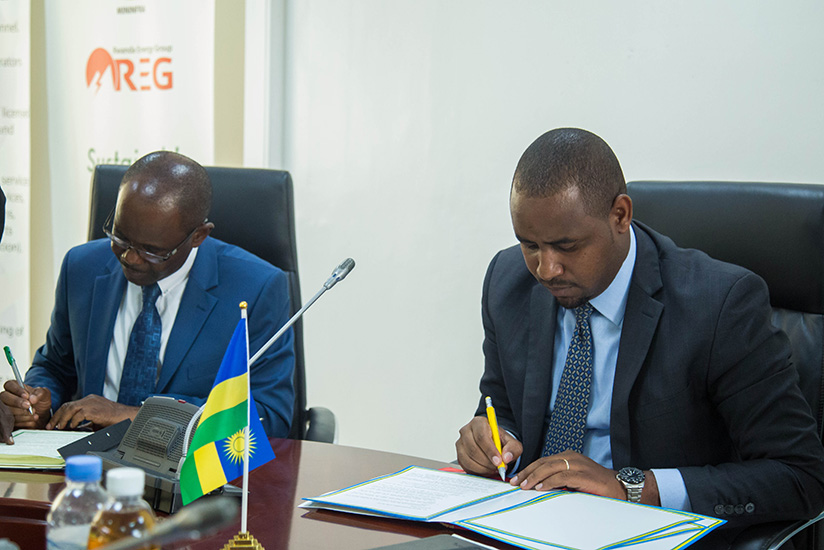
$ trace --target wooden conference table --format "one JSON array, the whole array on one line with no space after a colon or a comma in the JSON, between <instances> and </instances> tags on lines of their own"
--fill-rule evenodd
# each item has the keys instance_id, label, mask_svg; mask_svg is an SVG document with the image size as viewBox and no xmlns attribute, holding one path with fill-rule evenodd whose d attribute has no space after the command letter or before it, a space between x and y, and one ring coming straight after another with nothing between
<instances>
[{"instance_id":1,"label":"wooden conference table","mask_svg":"<svg viewBox=\"0 0 824 550\"><path fill-rule=\"evenodd\" d=\"M383 452L307 441L271 439L276 459L250 473L250 485L248 530L267 550L368 549L450 532L442 525L353 515L323 510L308 511L297 507L303 497L316 496L325 492L346 487L380 475L394 472L412 464L426 467L441 468L449 465L442 462ZM0 536L16 540L23 550L45 548L43 521L50 502L64 486L62 473L37 472L16 470L0 470ZM201 550L218 550L238 532L239 524L203 540L177 543L163 548Z\"/></svg>"}]
</instances>

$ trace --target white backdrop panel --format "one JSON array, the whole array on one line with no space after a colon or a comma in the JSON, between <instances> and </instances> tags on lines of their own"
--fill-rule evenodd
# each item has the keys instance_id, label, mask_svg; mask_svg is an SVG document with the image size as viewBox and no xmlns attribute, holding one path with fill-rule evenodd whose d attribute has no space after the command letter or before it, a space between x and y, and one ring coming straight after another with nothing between
<instances>
[{"instance_id":1,"label":"white backdrop panel","mask_svg":"<svg viewBox=\"0 0 824 550\"><path fill-rule=\"evenodd\" d=\"M507 203L510 180L520 154L535 137L554 126L580 126L598 133L614 147L628 178L704 178L811 182L824 180L824 109L824 72L817 69L824 46L824 4L811 0L783 3L736 1L658 2L650 0L571 2L532 0L509 2L466 0L294 0L287 5L285 164L295 178L300 268L305 294L314 290L343 257L352 256L359 264L354 272L305 318L309 403L328 406L338 415L341 443L452 460L458 428L471 417L478 400L477 384L482 371L480 307L481 283L488 262L497 250L514 243Z\"/></svg>"}]
</instances>

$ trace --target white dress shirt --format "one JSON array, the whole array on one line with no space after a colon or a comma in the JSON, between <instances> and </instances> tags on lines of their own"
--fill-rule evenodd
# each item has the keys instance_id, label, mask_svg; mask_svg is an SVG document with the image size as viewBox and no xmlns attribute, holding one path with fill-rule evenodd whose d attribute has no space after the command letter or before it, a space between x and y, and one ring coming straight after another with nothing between
<instances>
[{"instance_id":1,"label":"white dress shirt","mask_svg":"<svg viewBox=\"0 0 824 550\"><path fill-rule=\"evenodd\" d=\"M142 288L128 281L116 318L107 360L106 376L104 382L103 397L112 401L117 401L122 373L132 328L142 309ZM155 304L161 319L161 343L159 355L158 377L162 366L168 341L198 249L192 248L185 262L177 271L157 282L161 292Z\"/></svg>"}]
</instances>

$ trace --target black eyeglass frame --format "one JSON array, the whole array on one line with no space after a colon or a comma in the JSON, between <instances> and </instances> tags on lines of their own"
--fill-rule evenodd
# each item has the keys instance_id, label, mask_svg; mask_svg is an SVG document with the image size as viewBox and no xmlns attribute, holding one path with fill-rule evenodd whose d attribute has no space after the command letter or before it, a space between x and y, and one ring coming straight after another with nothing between
<instances>
[{"instance_id":1,"label":"black eyeglass frame","mask_svg":"<svg viewBox=\"0 0 824 550\"><path fill-rule=\"evenodd\" d=\"M113 234L113 218L115 210L113 209L107 217L102 228L103 233L108 237L113 245L123 250L122 254L130 249L134 251L144 260L154 264L161 264L167 261L178 252L178 251L195 233L198 229L208 222L208 218L203 221L200 225L196 227L179 243L169 252L165 254L156 254L137 247L131 243Z\"/></svg>"}]
</instances>

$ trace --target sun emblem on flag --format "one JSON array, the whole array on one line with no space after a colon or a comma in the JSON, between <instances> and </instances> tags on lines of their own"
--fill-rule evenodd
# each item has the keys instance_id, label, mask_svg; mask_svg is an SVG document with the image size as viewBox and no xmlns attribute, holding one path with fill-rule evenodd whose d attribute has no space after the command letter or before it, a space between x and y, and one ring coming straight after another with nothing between
<instances>
[{"instance_id":1,"label":"sun emblem on flag","mask_svg":"<svg viewBox=\"0 0 824 550\"><path fill-rule=\"evenodd\" d=\"M245 441L244 430L241 430L224 440L224 451L229 460L233 463L237 464L242 463L243 459ZM256 442L253 432L250 436L249 453L250 457L253 455L256 447Z\"/></svg>"}]
</instances>

